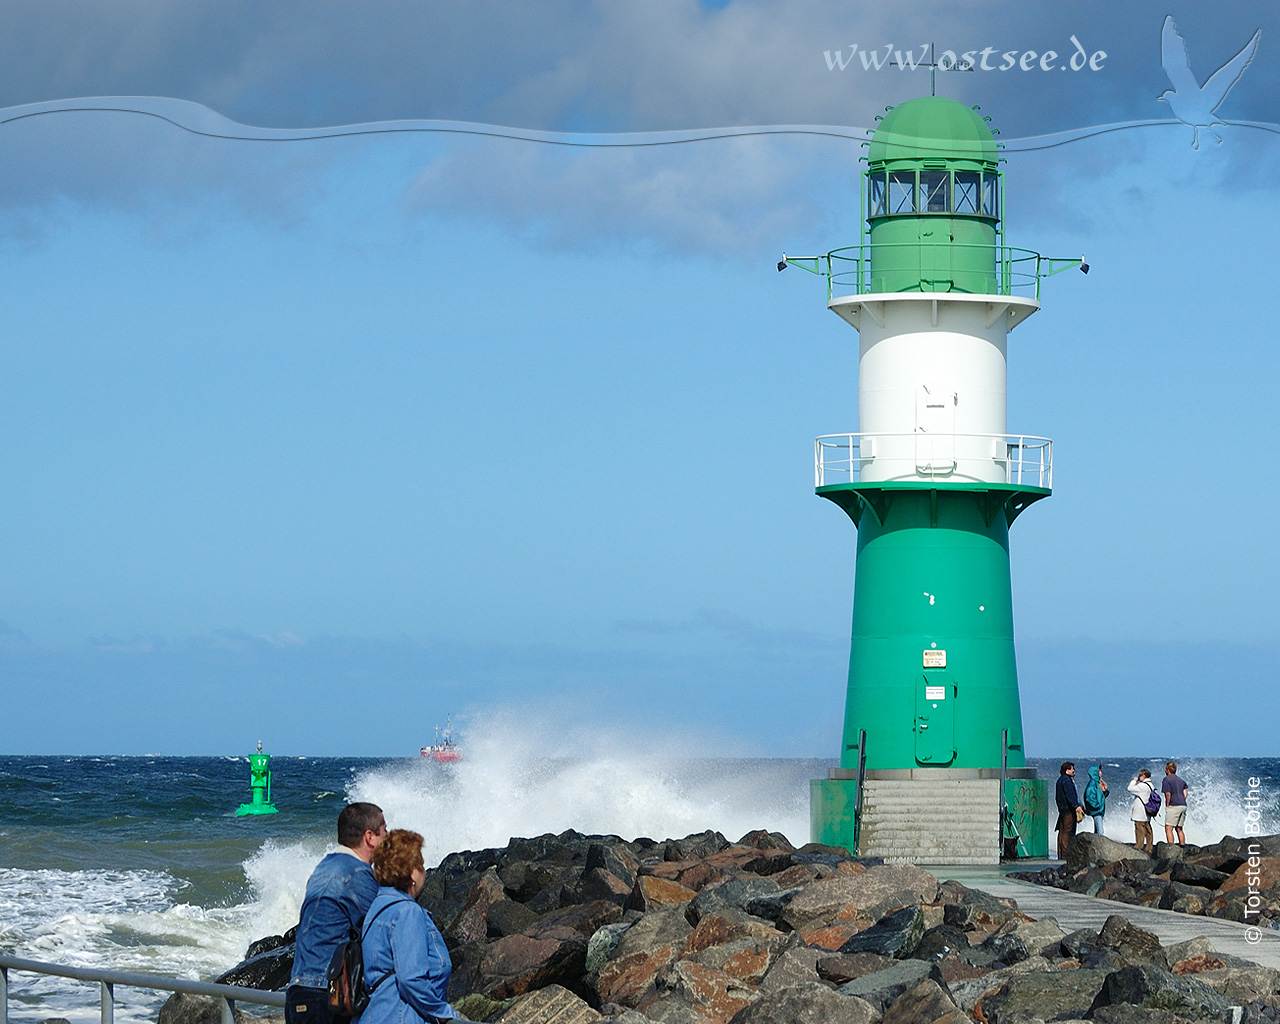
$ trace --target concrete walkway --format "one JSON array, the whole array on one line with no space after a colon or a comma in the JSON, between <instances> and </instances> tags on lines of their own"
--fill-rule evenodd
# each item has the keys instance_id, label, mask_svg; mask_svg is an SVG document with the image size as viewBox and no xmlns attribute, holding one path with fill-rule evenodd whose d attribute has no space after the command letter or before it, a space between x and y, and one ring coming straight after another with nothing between
<instances>
[{"instance_id":1,"label":"concrete walkway","mask_svg":"<svg viewBox=\"0 0 1280 1024\"><path fill-rule=\"evenodd\" d=\"M1000 898L1013 898L1023 912L1033 918L1053 917L1064 931L1069 932L1082 928L1099 930L1109 915L1120 914L1139 927L1156 934L1165 946L1196 937L1209 937L1217 951L1240 957L1270 968L1280 969L1280 931L1263 928L1258 942L1249 942L1247 935L1258 935L1243 924L1218 919L1130 905L1037 885L1008 877L1011 871L1037 871L1049 866L1057 866L1057 861L1033 861L1001 866L937 866L921 865L941 880L952 879Z\"/></svg>"}]
</instances>

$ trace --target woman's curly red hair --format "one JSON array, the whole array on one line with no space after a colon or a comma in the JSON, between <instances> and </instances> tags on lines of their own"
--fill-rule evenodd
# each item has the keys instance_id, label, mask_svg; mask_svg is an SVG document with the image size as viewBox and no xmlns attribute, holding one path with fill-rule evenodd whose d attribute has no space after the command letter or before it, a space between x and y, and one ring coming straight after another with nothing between
<instances>
[{"instance_id":1,"label":"woman's curly red hair","mask_svg":"<svg viewBox=\"0 0 1280 1024\"><path fill-rule=\"evenodd\" d=\"M396 829L387 833L373 853L372 868L378 884L408 892L412 883L412 874L415 869L424 867L422 852L423 836L410 830Z\"/></svg>"}]
</instances>

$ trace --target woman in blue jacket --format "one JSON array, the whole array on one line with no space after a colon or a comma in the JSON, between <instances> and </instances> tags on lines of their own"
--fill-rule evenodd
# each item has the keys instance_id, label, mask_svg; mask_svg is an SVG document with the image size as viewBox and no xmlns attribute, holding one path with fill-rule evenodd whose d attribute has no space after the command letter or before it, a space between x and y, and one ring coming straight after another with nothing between
<instances>
[{"instance_id":1,"label":"woman in blue jacket","mask_svg":"<svg viewBox=\"0 0 1280 1024\"><path fill-rule=\"evenodd\" d=\"M372 869L380 888L365 918L362 942L365 985L371 993L369 1003L360 1019L361 1024L431 1024L460 1018L445 998L452 965L444 940L427 911L414 901L425 881L425 866L422 854L423 836L409 830L393 830L386 835L373 856Z\"/></svg>"},{"instance_id":2,"label":"woman in blue jacket","mask_svg":"<svg viewBox=\"0 0 1280 1024\"><path fill-rule=\"evenodd\" d=\"M1109 787L1101 775L1101 766L1089 767L1089 781L1085 788L1083 801L1084 813L1092 817L1097 835L1102 835L1106 800L1108 795Z\"/></svg>"}]
</instances>

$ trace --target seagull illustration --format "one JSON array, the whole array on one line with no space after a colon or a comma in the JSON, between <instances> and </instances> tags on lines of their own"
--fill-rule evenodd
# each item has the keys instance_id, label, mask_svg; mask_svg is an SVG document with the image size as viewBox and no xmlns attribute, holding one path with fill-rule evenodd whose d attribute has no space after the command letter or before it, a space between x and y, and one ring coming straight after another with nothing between
<instances>
[{"instance_id":1,"label":"seagull illustration","mask_svg":"<svg viewBox=\"0 0 1280 1024\"><path fill-rule=\"evenodd\" d=\"M1185 41L1177 29L1173 17L1167 14L1163 24L1161 39L1161 55L1162 65L1174 89L1165 91L1157 99L1168 103L1175 117L1194 129L1193 148L1198 150L1201 130L1207 130L1220 145L1222 139L1213 128L1226 125L1214 114L1230 90L1239 79L1256 52L1261 33L1259 28L1244 48L1218 70L1201 87L1191 70Z\"/></svg>"}]
</instances>

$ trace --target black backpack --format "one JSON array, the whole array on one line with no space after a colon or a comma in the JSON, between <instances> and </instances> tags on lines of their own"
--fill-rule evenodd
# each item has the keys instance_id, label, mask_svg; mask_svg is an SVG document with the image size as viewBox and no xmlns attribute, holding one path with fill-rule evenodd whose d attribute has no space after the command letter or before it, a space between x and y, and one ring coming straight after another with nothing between
<instances>
[{"instance_id":1,"label":"black backpack","mask_svg":"<svg viewBox=\"0 0 1280 1024\"><path fill-rule=\"evenodd\" d=\"M328 1005L334 1018L352 1019L359 1016L367 1006L372 993L390 974L383 977L370 990L365 987L361 928L351 927L347 941L339 945L334 954L327 972L328 990ZM381 908L367 924L372 924L380 914L392 904L388 903Z\"/></svg>"}]
</instances>

